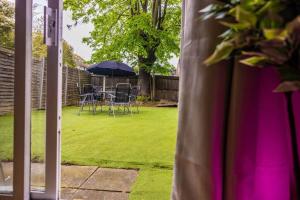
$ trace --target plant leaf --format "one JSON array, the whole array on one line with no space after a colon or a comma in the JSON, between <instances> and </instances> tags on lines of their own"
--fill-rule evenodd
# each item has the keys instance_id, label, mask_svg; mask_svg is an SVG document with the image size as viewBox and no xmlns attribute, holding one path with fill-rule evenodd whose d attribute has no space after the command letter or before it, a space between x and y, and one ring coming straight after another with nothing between
<instances>
[{"instance_id":1,"label":"plant leaf","mask_svg":"<svg viewBox=\"0 0 300 200\"><path fill-rule=\"evenodd\" d=\"M211 4L205 7L198 12L202 13L214 12L219 9L220 9L220 5L215 4Z\"/></svg>"},{"instance_id":2,"label":"plant leaf","mask_svg":"<svg viewBox=\"0 0 300 200\"><path fill-rule=\"evenodd\" d=\"M222 60L227 59L230 55L234 49L234 45L230 42L229 41L225 41L221 43L220 43L216 48L213 54L208 58L204 61L204 64L209 66L210 65L215 64L221 61Z\"/></svg>"},{"instance_id":3,"label":"plant leaf","mask_svg":"<svg viewBox=\"0 0 300 200\"><path fill-rule=\"evenodd\" d=\"M275 39L284 41L285 40L287 39L288 35L288 31L285 29L263 29L263 32L264 36L267 40L271 40Z\"/></svg>"},{"instance_id":4,"label":"plant leaf","mask_svg":"<svg viewBox=\"0 0 300 200\"><path fill-rule=\"evenodd\" d=\"M249 56L257 56L266 57L266 55L260 52L256 52L252 51L251 52L247 51L242 51L242 55Z\"/></svg>"},{"instance_id":5,"label":"plant leaf","mask_svg":"<svg viewBox=\"0 0 300 200\"><path fill-rule=\"evenodd\" d=\"M250 25L251 26L255 26L257 22L257 16L256 18L255 13L251 13L251 12L245 9L241 6L237 6L232 9L231 9L229 13L233 16L235 17L236 21L240 22L241 23L246 23Z\"/></svg>"},{"instance_id":6,"label":"plant leaf","mask_svg":"<svg viewBox=\"0 0 300 200\"><path fill-rule=\"evenodd\" d=\"M262 66L261 64L266 61L268 60L268 58L264 56L252 56L252 57L241 60L240 63L241 63L248 66L253 67L257 67L261 68Z\"/></svg>"},{"instance_id":7,"label":"plant leaf","mask_svg":"<svg viewBox=\"0 0 300 200\"><path fill-rule=\"evenodd\" d=\"M231 23L223 21L220 21L221 24L234 30L237 31L249 29L251 27L249 23Z\"/></svg>"},{"instance_id":8,"label":"plant leaf","mask_svg":"<svg viewBox=\"0 0 300 200\"><path fill-rule=\"evenodd\" d=\"M280 83L276 89L275 88L274 92L280 92L278 93L285 92L290 92L299 91L300 89L300 81L285 81L281 83Z\"/></svg>"}]
</instances>

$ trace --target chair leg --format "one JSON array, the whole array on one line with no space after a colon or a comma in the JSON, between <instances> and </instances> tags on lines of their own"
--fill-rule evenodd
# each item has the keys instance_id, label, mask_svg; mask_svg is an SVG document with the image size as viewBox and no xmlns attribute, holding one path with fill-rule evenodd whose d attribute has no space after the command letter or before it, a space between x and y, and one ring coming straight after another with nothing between
<instances>
[{"instance_id":1,"label":"chair leg","mask_svg":"<svg viewBox=\"0 0 300 200\"><path fill-rule=\"evenodd\" d=\"M80 115L80 114L83 110L83 108L85 104L86 98L88 97L85 96L80 104L81 104L80 107L78 115Z\"/></svg>"},{"instance_id":2,"label":"chair leg","mask_svg":"<svg viewBox=\"0 0 300 200\"><path fill-rule=\"evenodd\" d=\"M96 114L96 106L97 106L95 102L92 103L93 114Z\"/></svg>"},{"instance_id":3,"label":"chair leg","mask_svg":"<svg viewBox=\"0 0 300 200\"><path fill-rule=\"evenodd\" d=\"M129 106L128 110L129 108L128 112L130 109L131 116L133 114L132 110L132 106L133 105L129 104Z\"/></svg>"},{"instance_id":4,"label":"chair leg","mask_svg":"<svg viewBox=\"0 0 300 200\"><path fill-rule=\"evenodd\" d=\"M112 105L112 110L114 118L115 118L115 114L114 105Z\"/></svg>"}]
</instances>

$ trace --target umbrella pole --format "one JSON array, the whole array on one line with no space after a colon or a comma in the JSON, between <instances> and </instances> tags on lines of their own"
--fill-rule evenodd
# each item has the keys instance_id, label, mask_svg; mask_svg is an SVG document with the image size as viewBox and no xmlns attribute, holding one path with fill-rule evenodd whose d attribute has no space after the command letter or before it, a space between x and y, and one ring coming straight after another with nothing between
<instances>
[{"instance_id":1,"label":"umbrella pole","mask_svg":"<svg viewBox=\"0 0 300 200\"><path fill-rule=\"evenodd\" d=\"M106 85L106 76L103 76L103 96L105 100Z\"/></svg>"},{"instance_id":2,"label":"umbrella pole","mask_svg":"<svg viewBox=\"0 0 300 200\"><path fill-rule=\"evenodd\" d=\"M111 91L113 91L113 88L115 84L114 74L112 70L112 80Z\"/></svg>"}]
</instances>

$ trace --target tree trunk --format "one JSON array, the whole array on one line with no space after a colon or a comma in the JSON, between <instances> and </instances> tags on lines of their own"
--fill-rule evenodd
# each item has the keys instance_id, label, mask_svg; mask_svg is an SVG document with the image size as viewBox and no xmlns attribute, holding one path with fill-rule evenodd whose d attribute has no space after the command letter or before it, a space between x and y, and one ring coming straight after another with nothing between
<instances>
[{"instance_id":1,"label":"tree trunk","mask_svg":"<svg viewBox=\"0 0 300 200\"><path fill-rule=\"evenodd\" d=\"M139 85L141 89L141 94L139 95L146 96L150 96L150 82L151 77L150 73L145 70L144 68L140 67L139 71L139 75L138 84Z\"/></svg>"},{"instance_id":2,"label":"tree trunk","mask_svg":"<svg viewBox=\"0 0 300 200\"><path fill-rule=\"evenodd\" d=\"M298 150L297 135L296 130L294 113L292 101L292 92L287 92L285 93L287 102L287 107L289 118L290 128L291 138L291 142L293 158L293 165L295 178L296 192L296 199L299 200L300 200L300 174L299 157Z\"/></svg>"}]
</instances>

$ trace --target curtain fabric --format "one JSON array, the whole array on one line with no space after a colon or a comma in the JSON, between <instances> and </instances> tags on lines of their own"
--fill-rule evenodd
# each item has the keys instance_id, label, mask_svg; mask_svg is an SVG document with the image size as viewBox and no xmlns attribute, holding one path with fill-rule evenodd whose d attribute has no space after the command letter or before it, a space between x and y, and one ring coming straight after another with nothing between
<instances>
[{"instance_id":1,"label":"curtain fabric","mask_svg":"<svg viewBox=\"0 0 300 200\"><path fill-rule=\"evenodd\" d=\"M279 82L279 75L272 67L261 69L251 68L241 65L236 62L225 62L209 67L204 66L203 62L213 51L218 42L216 38L224 30L214 21L201 21L199 10L211 3L216 2L209 0L184 0L183 5L183 22L181 57L179 111L179 122L173 184L172 199L177 200L286 200L295 199L295 189L290 131L286 101L284 94L273 92ZM300 135L300 95L299 92L293 94L293 102L296 125L296 130ZM300 136L297 143L300 144Z\"/></svg>"}]
</instances>

